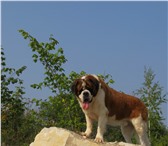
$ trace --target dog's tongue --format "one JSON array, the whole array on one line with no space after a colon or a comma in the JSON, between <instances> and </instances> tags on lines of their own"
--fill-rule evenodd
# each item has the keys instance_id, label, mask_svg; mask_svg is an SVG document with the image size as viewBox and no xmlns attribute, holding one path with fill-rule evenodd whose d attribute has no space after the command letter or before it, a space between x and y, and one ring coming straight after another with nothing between
<instances>
[{"instance_id":1,"label":"dog's tongue","mask_svg":"<svg viewBox=\"0 0 168 146\"><path fill-rule=\"evenodd\" d=\"M83 109L86 110L89 108L89 103L83 103Z\"/></svg>"}]
</instances>

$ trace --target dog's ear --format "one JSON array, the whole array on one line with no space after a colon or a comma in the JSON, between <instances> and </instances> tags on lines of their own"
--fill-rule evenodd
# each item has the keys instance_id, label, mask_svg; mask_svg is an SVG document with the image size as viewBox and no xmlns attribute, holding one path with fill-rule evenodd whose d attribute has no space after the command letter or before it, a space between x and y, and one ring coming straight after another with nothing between
<instances>
[{"instance_id":1,"label":"dog's ear","mask_svg":"<svg viewBox=\"0 0 168 146\"><path fill-rule=\"evenodd\" d=\"M79 79L77 79L72 83L71 88L72 93L76 95L77 93L77 84L79 83Z\"/></svg>"}]
</instances>

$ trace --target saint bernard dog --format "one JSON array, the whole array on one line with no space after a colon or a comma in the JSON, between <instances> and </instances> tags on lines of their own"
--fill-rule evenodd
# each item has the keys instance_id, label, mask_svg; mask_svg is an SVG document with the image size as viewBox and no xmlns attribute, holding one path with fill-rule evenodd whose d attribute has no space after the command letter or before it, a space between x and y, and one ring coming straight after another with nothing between
<instances>
[{"instance_id":1,"label":"saint bernard dog","mask_svg":"<svg viewBox=\"0 0 168 146\"><path fill-rule=\"evenodd\" d=\"M125 94L117 91L111 88L101 79L98 76L94 75L86 75L76 80L75 80L72 85L71 89L72 91L76 96L83 111L85 115L86 121L86 131L81 134L85 137L89 137L91 135L92 131L92 124L94 120L98 121L98 125L97 132L95 140L97 142L103 142L103 136L106 130L106 124L114 126L120 126L121 128L122 133L127 143L131 143L131 138L135 132L137 142L144 146L150 146L150 143L148 139L147 132L147 123L148 113L147 109L142 101L139 99L130 95Z\"/></svg>"}]
</instances>

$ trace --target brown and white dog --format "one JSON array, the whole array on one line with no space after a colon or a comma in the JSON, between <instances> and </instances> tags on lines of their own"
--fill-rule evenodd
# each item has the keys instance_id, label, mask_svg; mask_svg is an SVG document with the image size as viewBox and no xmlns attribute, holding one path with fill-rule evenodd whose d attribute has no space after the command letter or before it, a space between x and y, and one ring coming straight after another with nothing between
<instances>
[{"instance_id":1,"label":"brown and white dog","mask_svg":"<svg viewBox=\"0 0 168 146\"><path fill-rule=\"evenodd\" d=\"M95 140L97 142L103 142L103 136L105 132L106 128L106 124L108 124L114 126L120 126L121 128L122 133L126 141L126 142L131 143L131 138L133 134L134 133L135 133L138 141L141 145L145 146L149 146L151 144L150 143L147 136L147 120L148 116L147 109L144 104L141 100L135 97L117 91L111 88L101 79L98 76L94 75L87 75L77 79L76 79L72 85L72 91L76 96L82 109L84 113L86 118L86 122L87 126L86 130L83 134L83 136L89 137L91 135L92 129L92 123L95 119L96 120L98 121L98 125L97 132Z\"/></svg>"}]
</instances>

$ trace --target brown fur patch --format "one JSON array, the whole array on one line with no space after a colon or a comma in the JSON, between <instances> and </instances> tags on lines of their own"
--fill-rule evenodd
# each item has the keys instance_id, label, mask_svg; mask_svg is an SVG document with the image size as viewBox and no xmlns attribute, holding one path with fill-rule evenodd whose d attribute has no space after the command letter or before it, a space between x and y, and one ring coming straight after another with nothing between
<instances>
[{"instance_id":1,"label":"brown fur patch","mask_svg":"<svg viewBox=\"0 0 168 146\"><path fill-rule=\"evenodd\" d=\"M116 116L116 120L129 119L135 118L139 116L141 114L142 117L144 121L147 121L148 115L147 109L143 102L139 99L133 96L122 93L115 90L109 87L104 81L100 79L101 85L102 87L105 92L105 104L107 108L109 111L109 116Z\"/></svg>"}]
</instances>

